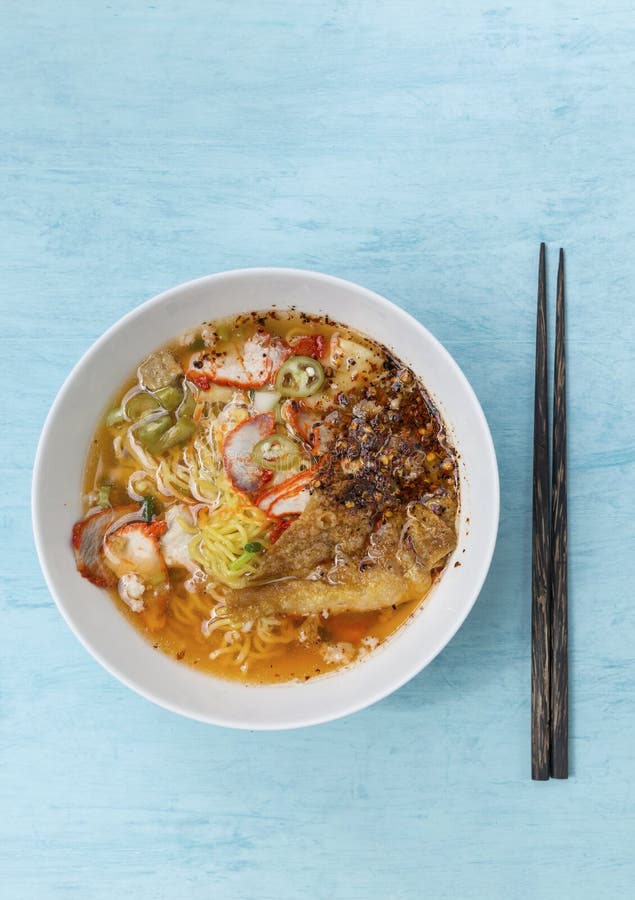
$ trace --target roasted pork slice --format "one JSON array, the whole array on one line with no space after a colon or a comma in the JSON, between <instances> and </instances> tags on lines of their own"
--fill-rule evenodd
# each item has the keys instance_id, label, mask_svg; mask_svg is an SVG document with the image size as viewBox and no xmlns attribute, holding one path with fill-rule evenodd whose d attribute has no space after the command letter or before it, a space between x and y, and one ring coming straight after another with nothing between
<instances>
[{"instance_id":1,"label":"roasted pork slice","mask_svg":"<svg viewBox=\"0 0 635 900\"><path fill-rule=\"evenodd\" d=\"M168 526L162 521L155 521L151 523L139 522L125 525L108 536L104 544L105 559L118 577L133 572L139 576L145 583L154 587L165 583L168 579L166 564L161 554L158 540L165 532Z\"/></svg>"},{"instance_id":2,"label":"roasted pork slice","mask_svg":"<svg viewBox=\"0 0 635 900\"><path fill-rule=\"evenodd\" d=\"M275 338L267 332L258 332L243 343L242 348L230 343L225 349L214 348L194 355L189 364L187 375L190 381L199 386L202 390L206 390L213 384L243 388L259 388L274 380L279 367L289 355L290 351L279 338Z\"/></svg>"},{"instance_id":3,"label":"roasted pork slice","mask_svg":"<svg viewBox=\"0 0 635 900\"><path fill-rule=\"evenodd\" d=\"M124 506L109 508L89 516L79 521L73 526L72 541L75 556L77 569L83 577L100 587L114 587L117 583L117 577L110 567L104 561L103 549L104 539L109 529L119 520L139 509L136 505Z\"/></svg>"},{"instance_id":4,"label":"roasted pork slice","mask_svg":"<svg viewBox=\"0 0 635 900\"><path fill-rule=\"evenodd\" d=\"M167 526L164 521L155 521L151 523L138 522L124 526L107 537L104 546L104 551L107 562L119 578L118 588L122 599L135 613L140 613L148 630L152 632L160 631L165 626L169 595L168 570L160 549L159 540L165 533Z\"/></svg>"}]
</instances>

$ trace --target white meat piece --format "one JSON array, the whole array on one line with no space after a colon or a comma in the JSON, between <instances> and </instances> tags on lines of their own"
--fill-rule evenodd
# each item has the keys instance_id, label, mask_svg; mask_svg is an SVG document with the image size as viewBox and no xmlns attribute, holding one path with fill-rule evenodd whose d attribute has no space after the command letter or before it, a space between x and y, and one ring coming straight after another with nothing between
<instances>
[{"instance_id":1,"label":"white meat piece","mask_svg":"<svg viewBox=\"0 0 635 900\"><path fill-rule=\"evenodd\" d=\"M144 609L144 602L142 598L146 588L144 584L135 573L124 574L119 580L118 585L118 591L121 598L129 607L133 612L138 613Z\"/></svg>"},{"instance_id":2,"label":"white meat piece","mask_svg":"<svg viewBox=\"0 0 635 900\"><path fill-rule=\"evenodd\" d=\"M168 580L167 569L159 548L157 537L158 526L165 527L164 523L136 523L127 525L108 536L104 544L104 551L106 562L119 578L127 574L135 574L146 584L154 588L167 584Z\"/></svg>"},{"instance_id":3,"label":"white meat piece","mask_svg":"<svg viewBox=\"0 0 635 900\"><path fill-rule=\"evenodd\" d=\"M255 414L271 412L275 407L282 396L276 391L254 391L252 404Z\"/></svg>"},{"instance_id":4,"label":"white meat piece","mask_svg":"<svg viewBox=\"0 0 635 900\"><path fill-rule=\"evenodd\" d=\"M160 540L160 545L164 560L168 566L181 566L194 574L199 568L189 555L189 545L194 535L183 526L184 521L190 525L195 524L188 508L182 504L170 507L166 512L167 530Z\"/></svg>"}]
</instances>

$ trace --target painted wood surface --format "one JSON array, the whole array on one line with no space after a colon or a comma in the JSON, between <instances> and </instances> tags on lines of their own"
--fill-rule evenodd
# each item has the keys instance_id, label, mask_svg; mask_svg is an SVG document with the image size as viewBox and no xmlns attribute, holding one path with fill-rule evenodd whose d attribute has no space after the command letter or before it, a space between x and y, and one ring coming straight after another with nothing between
<instances>
[{"instance_id":1,"label":"painted wood surface","mask_svg":"<svg viewBox=\"0 0 635 900\"><path fill-rule=\"evenodd\" d=\"M260 0L131 0L3 0L0 32L2 277L2 489L1 818L2 896L14 900L206 897L237 900L468 898L623 898L632 893L634 813L633 421L634 154L632 104L635 34L632 4L569 1L526 4ZM392 298L419 318L444 342L471 379L491 424L502 472L502 513L499 542L490 576L471 617L441 656L421 675L384 702L347 720L293 734L238 734L179 719L127 691L88 657L61 620L43 582L32 545L29 511L30 471L39 428L70 366L106 327L145 298L182 280L231 267L265 264L315 268L355 280ZM530 564L532 412L537 251L547 241L550 298L555 290L556 247L567 251L569 423L570 780L538 783L530 781Z\"/></svg>"}]
</instances>

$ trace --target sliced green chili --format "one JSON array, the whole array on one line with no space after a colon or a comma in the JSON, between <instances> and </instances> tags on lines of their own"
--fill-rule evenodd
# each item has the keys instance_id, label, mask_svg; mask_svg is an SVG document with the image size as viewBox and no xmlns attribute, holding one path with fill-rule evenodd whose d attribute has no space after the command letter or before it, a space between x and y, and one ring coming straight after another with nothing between
<instances>
[{"instance_id":1,"label":"sliced green chili","mask_svg":"<svg viewBox=\"0 0 635 900\"><path fill-rule=\"evenodd\" d=\"M301 356L294 356L283 363L278 372L276 379L276 390L285 397L305 398L315 394L324 384L325 377L323 368L319 362L311 357Z\"/></svg>"},{"instance_id":2,"label":"sliced green chili","mask_svg":"<svg viewBox=\"0 0 635 900\"><path fill-rule=\"evenodd\" d=\"M298 458L298 447L288 436L275 434L259 441L254 447L252 454L253 461L258 465L268 470L280 472L286 471L293 467Z\"/></svg>"}]
</instances>

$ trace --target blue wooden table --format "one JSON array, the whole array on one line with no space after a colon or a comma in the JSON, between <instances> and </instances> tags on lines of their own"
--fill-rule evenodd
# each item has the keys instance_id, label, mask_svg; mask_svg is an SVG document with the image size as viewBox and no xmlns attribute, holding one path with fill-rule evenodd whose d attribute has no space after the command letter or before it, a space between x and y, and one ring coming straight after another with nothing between
<instances>
[{"instance_id":1,"label":"blue wooden table","mask_svg":"<svg viewBox=\"0 0 635 900\"><path fill-rule=\"evenodd\" d=\"M635 33L631 4L536 0L533 4L349 0L131 0L3 0L0 32L2 277L2 668L1 815L2 896L10 900L210 897L219 900L410 900L622 898L632 896L634 815L633 404L635 157L632 109ZM319 269L368 285L410 310L442 340L471 379L491 424L501 467L502 519L492 571L476 607L459 634L428 669L389 699L347 720L291 734L234 733L177 718L130 693L94 663L63 624L42 580L32 543L29 511L30 471L38 434L52 399L73 363L105 328L148 296L189 278L233 267L268 264ZM570 385L571 779L533 784L529 777L530 494L534 323L538 243L548 241L552 297L558 244L567 250Z\"/></svg>"}]
</instances>

